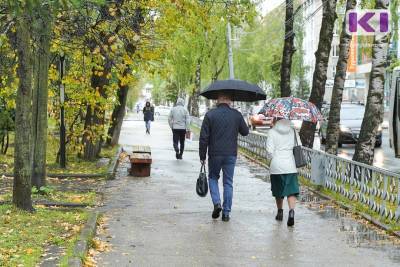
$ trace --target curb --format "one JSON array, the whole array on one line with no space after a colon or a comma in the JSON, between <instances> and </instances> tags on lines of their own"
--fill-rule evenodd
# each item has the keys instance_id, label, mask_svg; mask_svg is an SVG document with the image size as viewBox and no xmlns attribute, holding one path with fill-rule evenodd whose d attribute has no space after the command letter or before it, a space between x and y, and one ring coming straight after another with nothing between
<instances>
[{"instance_id":1,"label":"curb","mask_svg":"<svg viewBox=\"0 0 400 267\"><path fill-rule=\"evenodd\" d=\"M112 163L108 170L107 175L107 180L111 180L115 179L116 171L120 161L120 158L119 158L122 151L121 147L119 145L116 154L112 160Z\"/></svg>"},{"instance_id":2,"label":"curb","mask_svg":"<svg viewBox=\"0 0 400 267\"><path fill-rule=\"evenodd\" d=\"M241 151L239 151L239 154L243 156L247 159L265 168L269 170L269 166L265 163L255 158L254 158L247 154Z\"/></svg>"},{"instance_id":3,"label":"curb","mask_svg":"<svg viewBox=\"0 0 400 267\"><path fill-rule=\"evenodd\" d=\"M72 174L47 174L47 177L52 178L64 179L69 178L100 178L105 177L106 174L105 173L101 174L102 173L96 174L78 174L80 173L75 174L71 173Z\"/></svg>"},{"instance_id":4,"label":"curb","mask_svg":"<svg viewBox=\"0 0 400 267\"><path fill-rule=\"evenodd\" d=\"M370 215L363 212L358 211L351 206L346 204L320 192L319 191L307 186L307 187L310 191L323 198L327 199L331 201L340 207L345 210L351 211L351 212L360 216L366 220L370 222L376 226L384 230L388 233L400 238L400 231L394 231L390 229L387 225L374 218Z\"/></svg>"},{"instance_id":5,"label":"curb","mask_svg":"<svg viewBox=\"0 0 400 267\"><path fill-rule=\"evenodd\" d=\"M73 253L72 257L68 260L68 266L73 267L79 267L83 266L82 261L86 255L89 248L91 239L95 234L97 225L97 221L99 214L98 212L94 212L89 215L89 217L80 234L74 247Z\"/></svg>"},{"instance_id":6,"label":"curb","mask_svg":"<svg viewBox=\"0 0 400 267\"><path fill-rule=\"evenodd\" d=\"M47 177L52 178L64 179L69 178L101 178L106 176L107 174L108 173L90 174L85 174L79 173L73 174L75 173L67 174L62 174L50 173L46 175ZM14 174L10 173L2 173L4 174L0 174L0 176L13 177L14 177Z\"/></svg>"},{"instance_id":7,"label":"curb","mask_svg":"<svg viewBox=\"0 0 400 267\"><path fill-rule=\"evenodd\" d=\"M52 178L64 179L71 178L100 178L105 177L108 179L114 179L115 173L119 163L119 156L121 152L122 151L120 146L119 145L116 154L112 159L111 165L106 173L91 174L77 173L76 174L72 173L68 174L64 174L50 173L46 174L47 177ZM14 177L14 173L2 173L0 176L13 177Z\"/></svg>"},{"instance_id":8,"label":"curb","mask_svg":"<svg viewBox=\"0 0 400 267\"><path fill-rule=\"evenodd\" d=\"M59 202L41 201L33 201L32 204L35 205L40 205L48 207L53 207L72 208L83 208L92 206L94 206L86 203L73 203ZM12 201L0 201L0 205L12 205Z\"/></svg>"}]
</instances>

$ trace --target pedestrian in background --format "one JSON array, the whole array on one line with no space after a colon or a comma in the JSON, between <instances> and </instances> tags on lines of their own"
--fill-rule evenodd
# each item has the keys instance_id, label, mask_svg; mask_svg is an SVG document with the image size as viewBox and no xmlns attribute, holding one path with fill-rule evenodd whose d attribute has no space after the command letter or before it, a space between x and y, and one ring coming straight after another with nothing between
<instances>
[{"instance_id":1,"label":"pedestrian in background","mask_svg":"<svg viewBox=\"0 0 400 267\"><path fill-rule=\"evenodd\" d=\"M276 220L281 221L283 220L283 201L285 197L287 197L289 212L287 224L289 226L294 226L294 211L296 203L296 199L299 194L299 187L297 174L297 170L293 153L293 149L296 144L296 138L298 139L297 135L289 120L281 119L274 119L274 127L268 132L267 146L267 150L272 159L270 165L271 187L272 194L275 198L278 211L277 210ZM300 141L297 142L301 145Z\"/></svg>"},{"instance_id":2,"label":"pedestrian in background","mask_svg":"<svg viewBox=\"0 0 400 267\"><path fill-rule=\"evenodd\" d=\"M243 117L240 112L230 107L232 100L231 95L221 92L218 97L217 102L217 107L211 110L206 113L202 124L199 143L199 154L201 163L205 165L206 156L208 150L209 180L209 185L212 201L214 205L214 209L212 213L212 218L217 219L222 211L222 220L227 222L230 218L229 215L231 211L233 192L233 180L234 172L237 156L237 142L239 133L243 136L249 135L249 130ZM221 202L218 184L221 169L223 173L223 204L221 207Z\"/></svg>"},{"instance_id":3,"label":"pedestrian in background","mask_svg":"<svg viewBox=\"0 0 400 267\"><path fill-rule=\"evenodd\" d=\"M177 98L176 106L171 109L168 120L170 127L173 132L173 146L176 153L176 159L181 159L184 151L186 132L190 130L190 116L188 110L184 106L184 100L181 98Z\"/></svg>"},{"instance_id":4,"label":"pedestrian in background","mask_svg":"<svg viewBox=\"0 0 400 267\"><path fill-rule=\"evenodd\" d=\"M147 101L144 108L143 107L143 112L146 129L146 133L149 134L150 134L150 131L151 121L154 121L154 108L149 101Z\"/></svg>"}]
</instances>

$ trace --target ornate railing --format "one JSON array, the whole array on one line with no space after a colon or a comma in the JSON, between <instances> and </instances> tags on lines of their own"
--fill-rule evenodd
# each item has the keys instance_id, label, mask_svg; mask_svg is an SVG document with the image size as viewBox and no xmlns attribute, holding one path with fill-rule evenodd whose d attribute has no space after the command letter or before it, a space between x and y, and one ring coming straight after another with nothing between
<instances>
[{"instance_id":1,"label":"ornate railing","mask_svg":"<svg viewBox=\"0 0 400 267\"><path fill-rule=\"evenodd\" d=\"M303 148L303 152L308 164L299 170L299 174L315 184L320 185L353 201L357 201L365 207L384 218L394 221L400 222L400 174L395 173L368 165L342 158L320 151L307 148ZM239 146L248 151L261 158L269 159L266 149L267 135L258 133L251 133L245 137L239 136ZM193 118L192 123L200 128L201 120L197 118Z\"/></svg>"},{"instance_id":2,"label":"ornate railing","mask_svg":"<svg viewBox=\"0 0 400 267\"><path fill-rule=\"evenodd\" d=\"M250 133L248 136L244 137L240 135L239 136L238 141L239 147L248 151L252 153L261 158L269 159L268 158L268 156L266 148L267 142L267 135L259 133Z\"/></svg>"},{"instance_id":3,"label":"ornate railing","mask_svg":"<svg viewBox=\"0 0 400 267\"><path fill-rule=\"evenodd\" d=\"M313 179L313 176L320 174L323 178L322 182L326 188L342 195L350 200L357 201L365 207L381 216L390 220L400 221L400 174L395 173L368 165L339 157L320 151L313 150L308 148L303 148L303 151L306 156L309 165L303 171L311 174L310 178Z\"/></svg>"}]
</instances>

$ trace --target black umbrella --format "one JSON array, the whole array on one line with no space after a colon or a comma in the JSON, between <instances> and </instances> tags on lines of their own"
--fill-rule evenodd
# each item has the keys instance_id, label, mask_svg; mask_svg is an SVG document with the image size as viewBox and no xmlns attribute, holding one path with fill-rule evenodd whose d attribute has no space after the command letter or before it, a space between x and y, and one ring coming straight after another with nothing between
<instances>
[{"instance_id":1,"label":"black umbrella","mask_svg":"<svg viewBox=\"0 0 400 267\"><path fill-rule=\"evenodd\" d=\"M259 86L245 82L246 81L238 80L231 79L229 80L220 80L215 82L210 85L199 94L209 99L217 99L219 94L222 92L228 94L232 96L232 101L249 102L253 102L266 99L266 95L262 89Z\"/></svg>"}]
</instances>

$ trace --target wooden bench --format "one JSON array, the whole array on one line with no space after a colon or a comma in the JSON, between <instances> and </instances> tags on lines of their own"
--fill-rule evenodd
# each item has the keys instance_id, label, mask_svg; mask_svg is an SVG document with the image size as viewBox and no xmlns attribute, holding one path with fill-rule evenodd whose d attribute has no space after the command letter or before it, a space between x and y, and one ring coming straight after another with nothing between
<instances>
[{"instance_id":1,"label":"wooden bench","mask_svg":"<svg viewBox=\"0 0 400 267\"><path fill-rule=\"evenodd\" d=\"M150 176L151 172L151 166L152 162L151 149L149 146L134 146L131 154L129 154L130 164L131 162L131 168L128 170L130 175L138 177L146 177Z\"/></svg>"}]
</instances>

